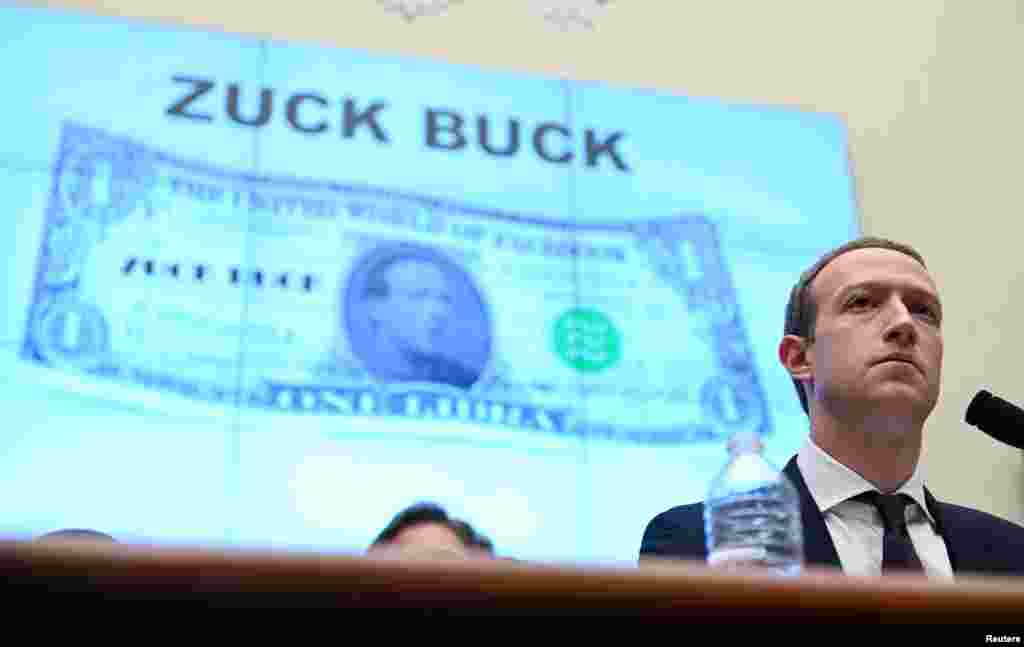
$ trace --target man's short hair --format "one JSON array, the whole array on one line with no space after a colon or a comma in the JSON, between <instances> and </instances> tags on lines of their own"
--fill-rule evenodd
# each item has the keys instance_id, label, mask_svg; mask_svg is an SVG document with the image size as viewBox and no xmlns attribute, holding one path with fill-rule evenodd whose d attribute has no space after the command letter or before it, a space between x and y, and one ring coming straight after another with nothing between
<instances>
[{"instance_id":1,"label":"man's short hair","mask_svg":"<svg viewBox=\"0 0 1024 647\"><path fill-rule=\"evenodd\" d=\"M466 521L450 517L441 505L429 502L420 502L412 505L399 512L371 543L375 546L390 543L405 529L419 524L432 523L442 525L450 529L460 540L464 546L493 554L493 544L489 539L479 533Z\"/></svg>"},{"instance_id":2,"label":"man's short hair","mask_svg":"<svg viewBox=\"0 0 1024 647\"><path fill-rule=\"evenodd\" d=\"M465 545L482 551L491 554L494 552L493 544L490 539L481 534L472 527L468 522L454 518L451 525Z\"/></svg>"},{"instance_id":3,"label":"man's short hair","mask_svg":"<svg viewBox=\"0 0 1024 647\"><path fill-rule=\"evenodd\" d=\"M815 333L814 327L817 313L817 305L811 294L811 284L818 274L832 261L844 253L859 249L877 248L894 250L906 254L920 263L923 267L927 267L921 254L911 246L885 238L866 236L848 242L827 252L803 272L791 291L786 308L784 330L784 335L796 335L804 338L808 344L813 342ZM804 411L809 414L809 406L806 395L800 382L794 378L793 382Z\"/></svg>"},{"instance_id":4,"label":"man's short hair","mask_svg":"<svg viewBox=\"0 0 1024 647\"><path fill-rule=\"evenodd\" d=\"M105 533L90 529L80 528L67 528L49 532L37 537L36 541L46 542L47 541L76 540L99 541L113 543L118 543L115 538Z\"/></svg>"},{"instance_id":5,"label":"man's short hair","mask_svg":"<svg viewBox=\"0 0 1024 647\"><path fill-rule=\"evenodd\" d=\"M376 263L368 272L361 292L362 300L385 298L390 295L391 286L388 277L388 273L393 266L406 262L416 262L429 264L441 268L440 262L426 254L404 250L395 253Z\"/></svg>"}]
</instances>

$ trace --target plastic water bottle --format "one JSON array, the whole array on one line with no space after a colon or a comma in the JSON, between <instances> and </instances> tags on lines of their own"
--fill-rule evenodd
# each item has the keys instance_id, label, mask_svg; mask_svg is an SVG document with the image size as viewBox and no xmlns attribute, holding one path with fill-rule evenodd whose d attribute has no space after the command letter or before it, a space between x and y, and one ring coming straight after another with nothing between
<instances>
[{"instance_id":1,"label":"plastic water bottle","mask_svg":"<svg viewBox=\"0 0 1024 647\"><path fill-rule=\"evenodd\" d=\"M763 457L763 444L758 434L746 432L733 436L728 443L730 459L711 484L705 503L704 516L708 563L717 566L758 566L782 575L797 575L802 572L804 559L802 524L799 498L795 488L786 476Z\"/></svg>"}]
</instances>

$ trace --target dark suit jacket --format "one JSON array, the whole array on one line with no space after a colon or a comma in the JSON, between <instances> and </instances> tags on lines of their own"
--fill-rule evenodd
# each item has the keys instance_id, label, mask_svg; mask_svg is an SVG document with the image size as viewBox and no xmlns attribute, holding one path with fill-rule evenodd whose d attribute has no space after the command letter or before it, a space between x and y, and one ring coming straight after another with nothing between
<instances>
[{"instance_id":1,"label":"dark suit jacket","mask_svg":"<svg viewBox=\"0 0 1024 647\"><path fill-rule=\"evenodd\" d=\"M1024 575L1024 527L1012 523L984 512L961 506L937 501L926 488L925 495L929 510L936 520L939 532L945 541L954 572L959 574L1010 575ZM661 513L649 522L642 539L640 557L678 558L704 561L707 557L704 527L704 503L693 503L675 507ZM841 564L823 516L808 489L793 456L783 471L799 492L804 539L805 563L810 566L840 568Z\"/></svg>"}]
</instances>

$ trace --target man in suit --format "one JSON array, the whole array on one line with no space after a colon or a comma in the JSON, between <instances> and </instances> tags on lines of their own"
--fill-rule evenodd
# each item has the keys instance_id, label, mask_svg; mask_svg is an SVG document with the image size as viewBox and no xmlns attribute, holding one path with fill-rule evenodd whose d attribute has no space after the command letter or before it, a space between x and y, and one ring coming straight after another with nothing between
<instances>
[{"instance_id":1,"label":"man in suit","mask_svg":"<svg viewBox=\"0 0 1024 647\"><path fill-rule=\"evenodd\" d=\"M942 309L938 291L920 254L908 245L867 236L831 250L804 272L792 291L787 307L784 334L777 351L781 362L792 377L799 398L810 420L809 437L783 470L800 495L805 561L808 566L841 568L846 574L868 576L909 569L932 578L950 578L957 574L1024 575L1024 527L974 509L938 501L924 485L919 463L925 423L939 397L943 352ZM669 509L648 522L639 556L707 560L702 502Z\"/></svg>"}]
</instances>

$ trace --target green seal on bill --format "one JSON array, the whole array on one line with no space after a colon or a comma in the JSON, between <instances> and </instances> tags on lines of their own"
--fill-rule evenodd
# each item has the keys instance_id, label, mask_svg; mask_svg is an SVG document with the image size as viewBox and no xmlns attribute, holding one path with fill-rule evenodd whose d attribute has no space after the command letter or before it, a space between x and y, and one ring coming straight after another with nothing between
<instances>
[{"instance_id":1,"label":"green seal on bill","mask_svg":"<svg viewBox=\"0 0 1024 647\"><path fill-rule=\"evenodd\" d=\"M567 365L582 373L595 373L614 366L620 359L622 346L620 333L609 318L598 310L590 308L573 308L563 313L556 321L554 327L554 346L557 353Z\"/></svg>"}]
</instances>

